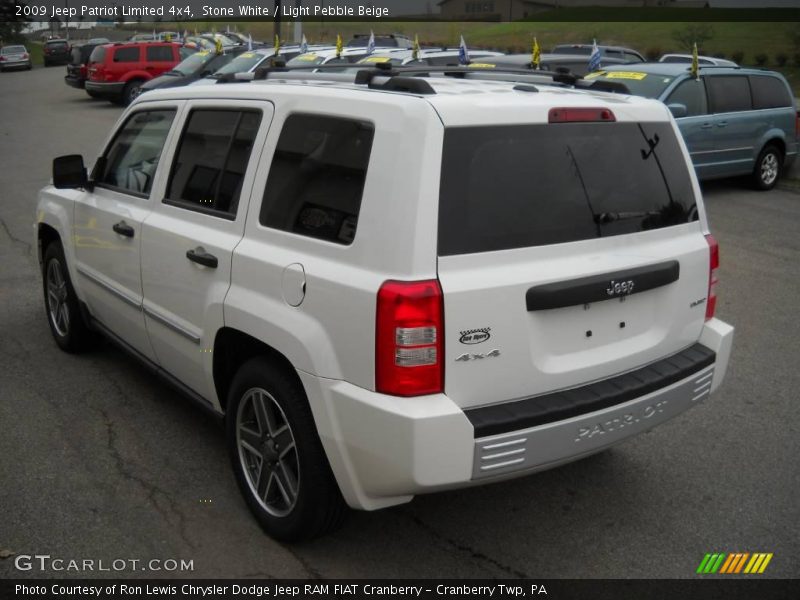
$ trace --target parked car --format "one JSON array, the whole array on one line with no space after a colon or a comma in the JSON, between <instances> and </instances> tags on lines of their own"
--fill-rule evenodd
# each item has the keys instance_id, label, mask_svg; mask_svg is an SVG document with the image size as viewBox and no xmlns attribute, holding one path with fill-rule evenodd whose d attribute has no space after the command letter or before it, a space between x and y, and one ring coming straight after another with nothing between
<instances>
[{"instance_id":1,"label":"parked car","mask_svg":"<svg viewBox=\"0 0 800 600\"><path fill-rule=\"evenodd\" d=\"M293 58L287 62L287 66L292 67L310 67L326 65L333 65L342 64L343 68L347 65L353 65L368 56L366 47L357 47L345 47L338 56L335 48L323 50L316 50L301 54ZM398 48L376 48L376 52L380 52L384 55L395 52L404 53L406 49Z\"/></svg>"},{"instance_id":2,"label":"parked car","mask_svg":"<svg viewBox=\"0 0 800 600\"><path fill-rule=\"evenodd\" d=\"M417 494L506 480L579 459L649 430L701 403L722 384L729 358L734 329L716 318L719 255L691 164L672 116L663 104L640 98L541 86L536 93L516 82L378 75L374 77L342 82L342 74L269 72L265 81L153 91L141 97L121 116L88 177L82 156L55 158L51 183L38 195L35 232L48 323L56 345L71 353L92 346L94 331L101 331L179 389L226 420L225 433L233 470L248 506L266 532L282 540L307 539L340 524L346 506L372 510L408 502Z\"/></svg>"},{"instance_id":3,"label":"parked car","mask_svg":"<svg viewBox=\"0 0 800 600\"><path fill-rule=\"evenodd\" d=\"M720 58L698 55L698 64L701 66L721 66L734 67L739 66L733 61ZM679 63L688 64L693 61L693 56L690 54L665 54L659 58L658 62L667 63Z\"/></svg>"},{"instance_id":4,"label":"parked car","mask_svg":"<svg viewBox=\"0 0 800 600\"><path fill-rule=\"evenodd\" d=\"M633 67L609 67L600 72L591 74L586 78L625 84L632 94L658 99L667 104L673 112L690 153L699 179L711 179L749 175L757 189L768 190L774 187L783 171L796 160L800 127L795 99L787 81L779 72L733 67L701 67L697 81L685 63L650 63Z\"/></svg>"},{"instance_id":5,"label":"parked car","mask_svg":"<svg viewBox=\"0 0 800 600\"><path fill-rule=\"evenodd\" d=\"M433 49L422 49L417 53L419 58L415 59L413 50L381 49L374 52L358 61L358 64L390 63L397 66L410 65L445 66L458 64L460 53L459 48L435 48ZM470 59L477 61L483 58L493 58L505 56L499 52L476 49L468 49Z\"/></svg>"},{"instance_id":6,"label":"parked car","mask_svg":"<svg viewBox=\"0 0 800 600\"><path fill-rule=\"evenodd\" d=\"M90 57L94 49L98 46L103 45L108 42L93 43L89 42L80 46L73 46L71 52L71 59L67 66L67 73L65 77L65 83L70 86L80 89L84 89L86 81L88 77L88 66ZM95 97L93 92L88 95Z\"/></svg>"},{"instance_id":7,"label":"parked car","mask_svg":"<svg viewBox=\"0 0 800 600\"><path fill-rule=\"evenodd\" d=\"M229 63L247 50L243 47L227 47L221 54L207 50L202 50L190 55L169 71L142 84L139 90L142 93L156 89L178 87L190 84L211 75Z\"/></svg>"},{"instance_id":8,"label":"parked car","mask_svg":"<svg viewBox=\"0 0 800 600\"><path fill-rule=\"evenodd\" d=\"M92 52L87 70L88 78L84 85L88 94L94 97L101 97L122 105L128 105L138 94L142 84L174 68L182 59L180 44L168 42L128 42L98 46Z\"/></svg>"},{"instance_id":9,"label":"parked car","mask_svg":"<svg viewBox=\"0 0 800 600\"><path fill-rule=\"evenodd\" d=\"M216 84L220 78L233 76L238 73L252 73L258 68L271 66L276 62L284 63L301 54L300 46L288 46L280 48L280 54L276 57L274 47L266 46L244 52L240 54L227 64L218 69L213 74L190 84L194 86ZM331 46L310 47L316 50L331 49Z\"/></svg>"},{"instance_id":10,"label":"parked car","mask_svg":"<svg viewBox=\"0 0 800 600\"><path fill-rule=\"evenodd\" d=\"M645 58L637 51L630 48L616 46L598 45L598 48L603 58L612 58L617 60L622 63L637 63L646 62ZM594 49L594 44L558 44L552 50L552 54L573 55L577 55L589 57Z\"/></svg>"},{"instance_id":11,"label":"parked car","mask_svg":"<svg viewBox=\"0 0 800 600\"><path fill-rule=\"evenodd\" d=\"M589 70L588 57L577 54L568 55L541 53L540 58L539 69L547 71L566 70L578 76L584 76ZM528 54L517 54L494 56L487 56L479 58L471 56L471 67L478 69L506 68L525 69L532 67L532 55ZM604 56L601 59L601 68L609 65L624 64L623 59Z\"/></svg>"},{"instance_id":12,"label":"parked car","mask_svg":"<svg viewBox=\"0 0 800 600\"><path fill-rule=\"evenodd\" d=\"M375 34L375 47L413 49L413 41L408 36L401 34ZM364 48L368 46L370 38L372 34L354 34L352 38L346 43L346 47L351 48Z\"/></svg>"},{"instance_id":13,"label":"parked car","mask_svg":"<svg viewBox=\"0 0 800 600\"><path fill-rule=\"evenodd\" d=\"M31 58L25 46L21 45L9 45L0 48L0 71L15 69L25 69L30 70L32 66Z\"/></svg>"},{"instance_id":14,"label":"parked car","mask_svg":"<svg viewBox=\"0 0 800 600\"><path fill-rule=\"evenodd\" d=\"M67 64L71 56L70 46L68 41L64 39L50 39L44 43L43 50L43 56L44 66L48 67L52 65Z\"/></svg>"}]
</instances>

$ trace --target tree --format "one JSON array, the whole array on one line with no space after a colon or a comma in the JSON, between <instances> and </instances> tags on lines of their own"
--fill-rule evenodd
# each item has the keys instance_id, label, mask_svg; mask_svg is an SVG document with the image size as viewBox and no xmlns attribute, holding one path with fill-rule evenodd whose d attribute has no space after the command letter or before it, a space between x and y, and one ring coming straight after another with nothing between
<instances>
[{"instance_id":1,"label":"tree","mask_svg":"<svg viewBox=\"0 0 800 600\"><path fill-rule=\"evenodd\" d=\"M706 23L698 23L696 24L691 24L680 30L676 30L672 32L672 39L676 41L684 51L691 52L696 42L699 50L707 42L711 40L714 36L713 27Z\"/></svg>"},{"instance_id":2,"label":"tree","mask_svg":"<svg viewBox=\"0 0 800 600\"><path fill-rule=\"evenodd\" d=\"M22 31L30 19L16 16L17 10L14 3L9 0L0 0L0 43L5 44L25 41L23 40ZM16 2L17 5L25 6L24 2Z\"/></svg>"}]
</instances>

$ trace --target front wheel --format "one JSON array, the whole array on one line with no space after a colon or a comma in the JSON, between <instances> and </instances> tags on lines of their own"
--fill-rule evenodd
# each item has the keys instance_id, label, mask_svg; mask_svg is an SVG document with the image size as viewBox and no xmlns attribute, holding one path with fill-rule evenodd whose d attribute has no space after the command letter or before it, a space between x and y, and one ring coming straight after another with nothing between
<instances>
[{"instance_id":1,"label":"front wheel","mask_svg":"<svg viewBox=\"0 0 800 600\"><path fill-rule=\"evenodd\" d=\"M341 524L346 513L346 507L334 478L318 435L307 399L301 386L289 371L263 357L257 357L244 364L234 378L228 396L226 424L226 439L237 482L251 511L267 534L278 540L295 541L311 539L327 533Z\"/></svg>"},{"instance_id":2,"label":"front wheel","mask_svg":"<svg viewBox=\"0 0 800 600\"><path fill-rule=\"evenodd\" d=\"M45 305L50 329L54 339L62 350L73 353L87 349L94 339L93 333L87 326L80 311L79 302L70 279L62 246L60 242L51 242L46 248L43 266L43 285Z\"/></svg>"},{"instance_id":3,"label":"front wheel","mask_svg":"<svg viewBox=\"0 0 800 600\"><path fill-rule=\"evenodd\" d=\"M781 175L783 160L783 156L780 150L776 147L772 145L768 145L762 150L757 159L753 174L753 183L756 189L765 191L773 189Z\"/></svg>"}]
</instances>

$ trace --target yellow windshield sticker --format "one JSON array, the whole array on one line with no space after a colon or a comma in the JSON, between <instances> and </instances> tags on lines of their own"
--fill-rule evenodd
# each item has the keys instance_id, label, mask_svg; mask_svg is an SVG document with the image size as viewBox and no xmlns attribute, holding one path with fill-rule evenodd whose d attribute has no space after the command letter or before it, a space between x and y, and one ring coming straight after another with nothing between
<instances>
[{"instance_id":1,"label":"yellow windshield sticker","mask_svg":"<svg viewBox=\"0 0 800 600\"><path fill-rule=\"evenodd\" d=\"M470 68L483 69L492 69L496 68L496 65L488 63L471 63L467 66Z\"/></svg>"},{"instance_id":2,"label":"yellow windshield sticker","mask_svg":"<svg viewBox=\"0 0 800 600\"><path fill-rule=\"evenodd\" d=\"M390 61L390 57L380 56L372 56L361 60L360 63L386 63Z\"/></svg>"},{"instance_id":3,"label":"yellow windshield sticker","mask_svg":"<svg viewBox=\"0 0 800 600\"><path fill-rule=\"evenodd\" d=\"M310 53L308 54L302 55L297 57L297 60L302 61L313 61L317 60L318 56L316 54Z\"/></svg>"},{"instance_id":4,"label":"yellow windshield sticker","mask_svg":"<svg viewBox=\"0 0 800 600\"><path fill-rule=\"evenodd\" d=\"M247 58L253 58L257 56L256 53L244 53L242 56L242 57Z\"/></svg>"},{"instance_id":5,"label":"yellow windshield sticker","mask_svg":"<svg viewBox=\"0 0 800 600\"><path fill-rule=\"evenodd\" d=\"M196 55L201 56L205 56L209 54L209 51L203 50L204 51L200 51L196 52Z\"/></svg>"},{"instance_id":6,"label":"yellow windshield sticker","mask_svg":"<svg viewBox=\"0 0 800 600\"><path fill-rule=\"evenodd\" d=\"M607 79L623 79L642 80L646 78L647 74L639 72L614 71L612 72L607 72L605 75Z\"/></svg>"},{"instance_id":7,"label":"yellow windshield sticker","mask_svg":"<svg viewBox=\"0 0 800 600\"><path fill-rule=\"evenodd\" d=\"M600 76L606 75L606 71L597 71L588 74L584 76L584 79L592 79L596 78Z\"/></svg>"}]
</instances>

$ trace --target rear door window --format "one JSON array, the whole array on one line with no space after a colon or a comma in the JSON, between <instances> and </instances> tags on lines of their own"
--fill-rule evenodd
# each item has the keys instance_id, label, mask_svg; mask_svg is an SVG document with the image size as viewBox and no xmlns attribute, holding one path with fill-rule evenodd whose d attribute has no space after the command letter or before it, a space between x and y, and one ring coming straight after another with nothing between
<instances>
[{"instance_id":1,"label":"rear door window","mask_svg":"<svg viewBox=\"0 0 800 600\"><path fill-rule=\"evenodd\" d=\"M792 103L787 86L777 77L761 75L751 75L750 79L753 98L753 107L756 109L762 109L784 107L791 107Z\"/></svg>"},{"instance_id":2,"label":"rear door window","mask_svg":"<svg viewBox=\"0 0 800 600\"><path fill-rule=\"evenodd\" d=\"M173 46L148 46L146 49L146 53L147 61L152 62L170 62L174 61Z\"/></svg>"},{"instance_id":3,"label":"rear door window","mask_svg":"<svg viewBox=\"0 0 800 600\"><path fill-rule=\"evenodd\" d=\"M719 75L705 77L708 90L712 113L725 113L752 110L752 105L750 87L747 76L726 76Z\"/></svg>"},{"instance_id":4,"label":"rear door window","mask_svg":"<svg viewBox=\"0 0 800 600\"><path fill-rule=\"evenodd\" d=\"M117 48L114 52L113 62L135 62L139 61L140 49L138 46L131 47Z\"/></svg>"},{"instance_id":5,"label":"rear door window","mask_svg":"<svg viewBox=\"0 0 800 600\"><path fill-rule=\"evenodd\" d=\"M229 219L235 218L244 177L254 142L262 117L260 110L195 109L189 116L179 144L168 185L165 202L189 209Z\"/></svg>"},{"instance_id":6,"label":"rear door window","mask_svg":"<svg viewBox=\"0 0 800 600\"><path fill-rule=\"evenodd\" d=\"M438 242L439 254L444 256L564 243L631 233L682 224L696 218L695 200L688 167L670 123L565 123L561 124L447 128L445 133L441 174Z\"/></svg>"},{"instance_id":7,"label":"rear door window","mask_svg":"<svg viewBox=\"0 0 800 600\"><path fill-rule=\"evenodd\" d=\"M681 83L670 95L666 102L668 104L676 103L685 105L687 108L687 116L694 116L707 114L708 110L705 85L703 80L688 79Z\"/></svg>"},{"instance_id":8,"label":"rear door window","mask_svg":"<svg viewBox=\"0 0 800 600\"><path fill-rule=\"evenodd\" d=\"M368 122L332 117L304 114L293 114L287 119L280 136L266 186L259 219L261 225L348 246L354 240L375 128Z\"/></svg>"}]
</instances>

